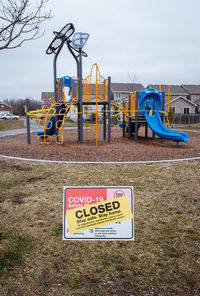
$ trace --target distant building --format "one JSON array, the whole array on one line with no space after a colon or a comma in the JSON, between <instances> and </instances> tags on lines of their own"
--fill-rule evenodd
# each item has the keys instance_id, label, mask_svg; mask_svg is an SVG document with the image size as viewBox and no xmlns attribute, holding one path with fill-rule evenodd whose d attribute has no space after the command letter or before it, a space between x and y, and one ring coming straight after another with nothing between
<instances>
[{"instance_id":1,"label":"distant building","mask_svg":"<svg viewBox=\"0 0 200 296\"><path fill-rule=\"evenodd\" d=\"M169 85L170 89L171 99L171 106L175 113L176 114L194 114L197 112L198 106L196 102L192 101L189 93L183 86L175 85ZM169 105L168 104L168 87L167 85L163 85L161 89L161 90L165 92L165 106ZM159 85L153 85L151 84L147 86L158 90L159 90Z\"/></svg>"},{"instance_id":2,"label":"distant building","mask_svg":"<svg viewBox=\"0 0 200 296\"><path fill-rule=\"evenodd\" d=\"M41 97L42 102L44 105L48 105L49 106L50 105L49 100L51 97L54 97L54 92L42 92Z\"/></svg>"},{"instance_id":3,"label":"distant building","mask_svg":"<svg viewBox=\"0 0 200 296\"><path fill-rule=\"evenodd\" d=\"M190 100L196 104L200 106L200 85L186 85L184 84L180 86L188 93L189 97Z\"/></svg>"},{"instance_id":4,"label":"distant building","mask_svg":"<svg viewBox=\"0 0 200 296\"><path fill-rule=\"evenodd\" d=\"M176 85L169 85L170 89L171 97L171 101L179 97L182 97L186 99L190 99L189 98L188 92L181 87L182 86ZM168 98L168 87L167 85L164 85L161 87L161 91L165 92L165 101L167 104ZM155 88L153 89L159 90L159 85L157 85L149 84L148 87Z\"/></svg>"},{"instance_id":5,"label":"distant building","mask_svg":"<svg viewBox=\"0 0 200 296\"><path fill-rule=\"evenodd\" d=\"M145 90L145 88L142 84L138 83L111 83L111 89L113 96L114 101L119 102L121 102L128 98L130 93L132 92Z\"/></svg>"},{"instance_id":6,"label":"distant building","mask_svg":"<svg viewBox=\"0 0 200 296\"><path fill-rule=\"evenodd\" d=\"M0 112L3 113L13 113L13 108L10 106L2 102L0 102Z\"/></svg>"},{"instance_id":7,"label":"distant building","mask_svg":"<svg viewBox=\"0 0 200 296\"><path fill-rule=\"evenodd\" d=\"M180 96L176 98L175 97L172 101L171 99L171 107L175 114L195 114L196 112L197 104L196 104L189 100L184 97ZM167 102L165 105L167 106Z\"/></svg>"}]
</instances>

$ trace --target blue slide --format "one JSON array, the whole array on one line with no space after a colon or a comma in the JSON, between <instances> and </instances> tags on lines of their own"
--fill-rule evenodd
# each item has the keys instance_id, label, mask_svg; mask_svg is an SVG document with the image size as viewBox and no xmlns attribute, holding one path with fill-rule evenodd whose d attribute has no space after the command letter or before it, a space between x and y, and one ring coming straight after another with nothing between
<instances>
[{"instance_id":1,"label":"blue slide","mask_svg":"<svg viewBox=\"0 0 200 296\"><path fill-rule=\"evenodd\" d=\"M56 120L55 116L52 116L49 121L47 125L47 128L45 130L45 135L49 135L50 136L55 134L56 132ZM58 115L57 116L57 120L59 121L57 125L59 129L62 123L63 117L65 114L66 107L64 103L63 105L59 106L57 112L58 113L60 114ZM40 130L39 132L38 130L38 136L41 136L41 139L44 134L44 130ZM68 109L67 113L69 111Z\"/></svg>"},{"instance_id":2,"label":"blue slide","mask_svg":"<svg viewBox=\"0 0 200 296\"><path fill-rule=\"evenodd\" d=\"M178 146L179 141L180 142L188 142L189 137L188 136L186 133L179 133L178 131L166 128L162 122L160 117L159 112L156 111L154 115L150 116L147 111L146 113L145 111L145 119L153 133L162 138L172 140L176 142Z\"/></svg>"}]
</instances>

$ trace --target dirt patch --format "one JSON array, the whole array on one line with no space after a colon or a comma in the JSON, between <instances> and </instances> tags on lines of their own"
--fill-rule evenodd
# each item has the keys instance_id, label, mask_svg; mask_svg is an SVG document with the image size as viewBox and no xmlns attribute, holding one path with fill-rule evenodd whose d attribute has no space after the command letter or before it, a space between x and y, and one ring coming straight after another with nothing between
<instances>
[{"instance_id":1,"label":"dirt patch","mask_svg":"<svg viewBox=\"0 0 200 296\"><path fill-rule=\"evenodd\" d=\"M168 140L161 141L159 137L152 138L152 133L149 132L149 138L144 138L144 129L140 128L138 142L134 142L134 136L130 139L122 137L122 130L118 127L114 127L112 130L112 139L111 143L102 140L102 128L98 130L98 145L96 148L95 133L95 128L90 128L88 134L88 141L85 140L86 136L84 134L84 143L80 144L77 140L77 130L66 130L64 133L64 145L57 145L54 140L51 145L39 145L37 142L37 134L35 133L31 134L31 145L28 145L26 141L26 135L9 136L0 139L0 146L1 154L5 155L28 158L69 161L136 161L176 159L194 157L200 157L200 133L194 131L188 132L189 138L189 143L179 143L178 149L175 142Z\"/></svg>"},{"instance_id":2,"label":"dirt patch","mask_svg":"<svg viewBox=\"0 0 200 296\"><path fill-rule=\"evenodd\" d=\"M31 171L32 169L33 168L29 165L20 165L13 163L7 163L2 160L0 160L0 167L1 171L5 172L9 171L7 172L10 172L10 170L15 171Z\"/></svg>"},{"instance_id":3,"label":"dirt patch","mask_svg":"<svg viewBox=\"0 0 200 296\"><path fill-rule=\"evenodd\" d=\"M33 183L41 180L45 180L45 177L41 176L34 176L27 178L23 179L22 183L25 183L23 184L28 183Z\"/></svg>"}]
</instances>

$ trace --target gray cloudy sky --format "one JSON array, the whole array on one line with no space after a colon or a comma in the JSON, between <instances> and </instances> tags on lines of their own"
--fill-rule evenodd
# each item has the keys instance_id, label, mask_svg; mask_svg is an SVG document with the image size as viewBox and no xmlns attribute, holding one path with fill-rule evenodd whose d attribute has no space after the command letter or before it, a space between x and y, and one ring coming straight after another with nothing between
<instances>
[{"instance_id":1,"label":"gray cloudy sky","mask_svg":"<svg viewBox=\"0 0 200 296\"><path fill-rule=\"evenodd\" d=\"M0 100L7 98L24 98L30 96L36 99L40 99L42 91L53 91L53 55L46 55L45 51L54 36L52 31L58 31L67 23L72 22L77 32L86 32L90 34L88 41L84 48L88 55L83 61L83 70L84 76L88 75L92 64L97 62L103 76L111 76L112 82L133 82L141 83L145 86L150 83L187 84L200 84L200 0L103 0L99 1L93 0L50 0L46 9L52 9L53 18L44 24L45 35L38 40L25 43L22 47L17 49L0 51ZM76 75L76 63L65 45L58 59L58 76L71 75Z\"/></svg>"}]
</instances>

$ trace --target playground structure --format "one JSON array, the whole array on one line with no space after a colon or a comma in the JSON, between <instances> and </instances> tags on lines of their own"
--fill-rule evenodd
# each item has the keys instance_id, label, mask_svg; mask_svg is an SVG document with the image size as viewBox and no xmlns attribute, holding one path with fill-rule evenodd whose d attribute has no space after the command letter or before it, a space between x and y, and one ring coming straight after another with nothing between
<instances>
[{"instance_id":1,"label":"playground structure","mask_svg":"<svg viewBox=\"0 0 200 296\"><path fill-rule=\"evenodd\" d=\"M54 53L54 98L50 98L51 107L45 106L40 110L31 111L27 110L27 142L30 143L30 130L29 117L37 117L40 113L39 127L44 129L38 132L38 140L39 144L52 144L52 135L55 135L55 142L58 144L64 144L63 133L65 119L67 114L71 108L77 108L78 122L78 141L83 144L83 114L86 114L86 141L88 137L87 120L88 108L89 105L95 107L95 111L91 111L95 114L96 136L96 145L98 145L98 119L101 118L103 123L103 140L107 140L111 143L111 117L115 116L116 110L112 110L113 107L123 114L123 121L120 125L123 131L123 137L127 132L129 139L134 133L134 140L138 142L138 131L141 125L145 125L145 137L148 137L148 126L152 130L154 138L156 134L162 139L169 139L175 141L178 148L178 142L188 142L188 134L178 132L169 128L169 121L168 116L170 109L171 96L169 86L168 89L168 97L167 112L165 112L165 93L161 91L163 85L160 85L159 90L151 89L151 88L141 91L130 93L128 102L125 102L123 106L115 102L111 102L111 77L105 78L101 75L97 64L93 65L89 74L86 78L82 79L82 57L87 57L87 55L82 49L86 42L89 36L87 33L74 33L74 26L70 23L63 27L60 32L54 32L55 37L49 46L46 52L48 54ZM77 65L77 78L73 78L68 75L57 79L57 58L64 44L66 44ZM93 83L92 78L95 70L95 82ZM165 119L168 127L164 127ZM66 96L66 88L68 91L69 96ZM69 38L73 35L72 42Z\"/></svg>"},{"instance_id":2,"label":"playground structure","mask_svg":"<svg viewBox=\"0 0 200 296\"><path fill-rule=\"evenodd\" d=\"M79 93L79 86L78 79L65 76L64 77L56 79L56 93L57 101L53 98L49 98L50 107L43 105L42 109L28 112L27 115L31 117L43 117L38 121L39 129L43 129L38 131L38 144L51 144L53 139L53 135L55 135L55 142L58 144L63 144L63 135L65 118L70 109L76 109L78 117L80 112L78 111ZM111 117L111 112L107 111L111 109L109 105L110 101L108 98L108 90L109 78L105 78L101 75L97 64L94 64L91 69L90 73L83 81L83 92L82 103L83 107L82 116L85 114L86 141L88 138L88 118L90 114L95 114L95 128L96 146L98 143L98 124L100 119L103 124L103 139L106 140L108 133L108 142L112 141L110 136L111 132L109 121L109 117ZM88 110L88 106L93 106L94 110ZM65 96L66 91L70 95L67 99L66 94ZM95 81L92 83L93 76L95 76ZM56 134L56 130L58 130L58 134Z\"/></svg>"}]
</instances>

